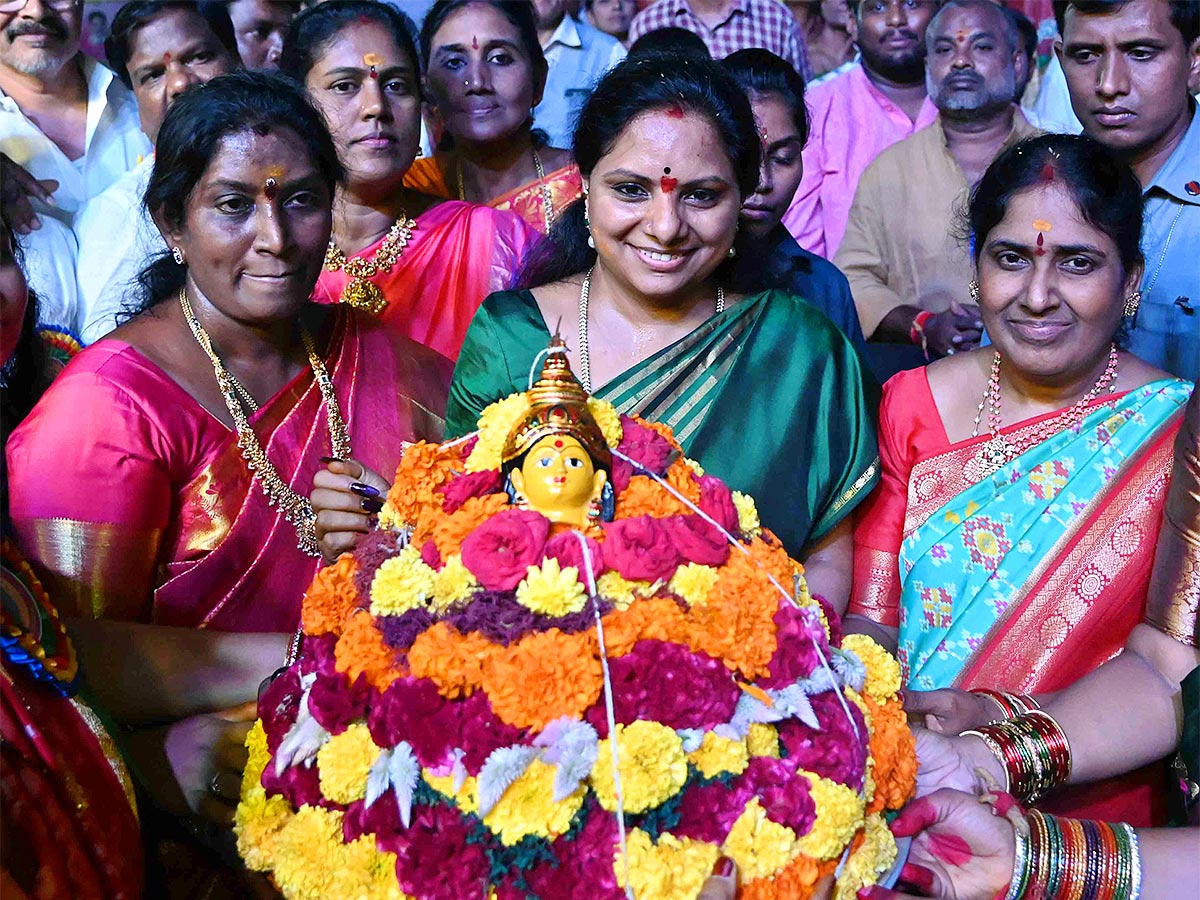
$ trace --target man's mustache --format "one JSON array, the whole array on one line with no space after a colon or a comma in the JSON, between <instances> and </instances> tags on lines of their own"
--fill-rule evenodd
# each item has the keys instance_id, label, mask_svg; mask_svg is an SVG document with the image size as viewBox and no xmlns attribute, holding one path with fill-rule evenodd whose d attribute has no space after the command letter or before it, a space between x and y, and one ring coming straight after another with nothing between
<instances>
[{"instance_id":1,"label":"man's mustache","mask_svg":"<svg viewBox=\"0 0 1200 900\"><path fill-rule=\"evenodd\" d=\"M67 38L67 28L59 19L47 16L35 21L24 20L15 22L6 29L4 33L6 37L10 42L23 35L45 35L62 40Z\"/></svg>"},{"instance_id":2,"label":"man's mustache","mask_svg":"<svg viewBox=\"0 0 1200 900\"><path fill-rule=\"evenodd\" d=\"M957 72L952 72L943 79L942 84L944 87L952 82L967 83L972 87L976 88L984 85L985 79L976 72L966 71L959 71Z\"/></svg>"}]
</instances>

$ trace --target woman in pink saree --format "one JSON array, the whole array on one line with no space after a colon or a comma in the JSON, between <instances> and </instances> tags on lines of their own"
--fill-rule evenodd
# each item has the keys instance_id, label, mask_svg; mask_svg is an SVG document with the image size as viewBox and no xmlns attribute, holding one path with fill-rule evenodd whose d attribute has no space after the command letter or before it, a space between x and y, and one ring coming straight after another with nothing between
<instances>
[{"instance_id":1,"label":"woman in pink saree","mask_svg":"<svg viewBox=\"0 0 1200 900\"><path fill-rule=\"evenodd\" d=\"M1088 138L1049 135L1023 142L998 157L980 183L971 204L980 309L994 345L895 376L885 387L879 428L882 478L856 529L854 583L848 625L878 634L898 651L907 685L913 692L979 688L1036 695L1059 691L1118 654L1145 611L1148 581L1171 468L1172 446L1192 387L1119 350L1113 336L1136 307L1140 276L1141 195L1132 173ZM1162 772L1145 770L1128 778L1064 792L1055 798L1058 808L1099 818L1150 824L1152 789ZM978 715L995 716L999 711L991 700L976 695ZM930 699L915 699L909 709L927 710Z\"/></svg>"}]
</instances>

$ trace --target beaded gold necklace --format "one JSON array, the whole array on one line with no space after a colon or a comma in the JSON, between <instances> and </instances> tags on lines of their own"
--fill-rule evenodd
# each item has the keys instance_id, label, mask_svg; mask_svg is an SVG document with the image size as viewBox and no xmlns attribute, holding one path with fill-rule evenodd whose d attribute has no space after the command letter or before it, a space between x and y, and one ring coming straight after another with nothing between
<instances>
[{"instance_id":1,"label":"beaded gold necklace","mask_svg":"<svg viewBox=\"0 0 1200 900\"><path fill-rule=\"evenodd\" d=\"M238 435L238 443L248 467L262 488L270 506L278 508L297 531L299 548L308 555L320 556L315 530L315 513L310 502L295 492L281 477L265 453L248 421L237 387L237 381L225 366L212 346L211 339L196 317L184 288L179 293L180 305L194 337L211 362L217 381ZM348 431L340 410L332 382L307 330L301 325L301 336L317 384L323 398L333 456L344 459L352 457Z\"/></svg>"},{"instance_id":2,"label":"beaded gold necklace","mask_svg":"<svg viewBox=\"0 0 1200 900\"><path fill-rule=\"evenodd\" d=\"M378 316L387 307L387 301L379 287L368 280L381 272L389 272L407 245L417 227L417 222L402 212L389 231L376 252L370 259L348 258L331 238L325 257L324 266L330 272L344 270L350 279L341 295L341 302Z\"/></svg>"}]
</instances>

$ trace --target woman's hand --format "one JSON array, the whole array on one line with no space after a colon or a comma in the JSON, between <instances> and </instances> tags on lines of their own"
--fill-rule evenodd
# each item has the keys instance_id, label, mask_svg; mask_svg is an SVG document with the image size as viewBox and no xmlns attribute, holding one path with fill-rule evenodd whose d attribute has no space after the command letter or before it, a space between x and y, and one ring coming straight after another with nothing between
<instances>
[{"instance_id":1,"label":"woman's hand","mask_svg":"<svg viewBox=\"0 0 1200 900\"><path fill-rule=\"evenodd\" d=\"M325 562L332 563L343 553L354 549L363 535L370 532L383 505L389 486L380 476L357 461L332 459L315 475L310 499L316 514L316 534Z\"/></svg>"},{"instance_id":2,"label":"woman's hand","mask_svg":"<svg viewBox=\"0 0 1200 900\"><path fill-rule=\"evenodd\" d=\"M916 781L916 797L922 797L943 788L950 788L974 794L982 784L977 769L984 769L996 784L1003 784L1006 777L998 761L979 738L972 736L950 738L915 726L913 732L916 739L916 751L919 764Z\"/></svg>"},{"instance_id":3,"label":"woman's hand","mask_svg":"<svg viewBox=\"0 0 1200 900\"><path fill-rule=\"evenodd\" d=\"M973 795L946 789L909 803L890 827L897 837L914 837L907 861L901 870L900 881L918 891L913 894L873 886L859 891L860 900L913 900L917 897L949 898L953 900L991 900L1006 891L1013 875L1016 839L1013 821L996 813L996 808ZM1002 794L999 802L1012 806L1012 799Z\"/></svg>"},{"instance_id":4,"label":"woman's hand","mask_svg":"<svg viewBox=\"0 0 1200 900\"><path fill-rule=\"evenodd\" d=\"M910 718L930 730L942 734L956 735L966 730L976 728L995 720L1000 711L997 704L985 696L958 689L943 689L932 691L904 691L904 707Z\"/></svg>"}]
</instances>

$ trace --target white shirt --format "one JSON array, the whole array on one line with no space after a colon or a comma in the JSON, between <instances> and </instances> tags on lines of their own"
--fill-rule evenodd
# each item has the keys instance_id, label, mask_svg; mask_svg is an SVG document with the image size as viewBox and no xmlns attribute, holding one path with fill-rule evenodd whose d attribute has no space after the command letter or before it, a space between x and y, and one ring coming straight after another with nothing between
<instances>
[{"instance_id":1,"label":"white shirt","mask_svg":"<svg viewBox=\"0 0 1200 900\"><path fill-rule=\"evenodd\" d=\"M77 338L79 334L77 315L80 308L74 263L77 244L71 230L56 219L46 216L41 218L41 228L26 235L16 235L24 257L24 270L28 284L38 298L38 325L68 332Z\"/></svg>"},{"instance_id":2,"label":"white shirt","mask_svg":"<svg viewBox=\"0 0 1200 900\"><path fill-rule=\"evenodd\" d=\"M116 327L118 314L134 300L136 276L153 257L167 250L167 245L143 205L144 192L153 168L153 157L146 157L138 167L124 175L107 190L86 203L76 216L74 234L78 247L76 270L79 294L78 333L84 345L102 338Z\"/></svg>"},{"instance_id":3,"label":"white shirt","mask_svg":"<svg viewBox=\"0 0 1200 900\"><path fill-rule=\"evenodd\" d=\"M54 195L56 206L36 205L39 214L48 213L70 227L75 214L85 201L100 194L151 152L150 142L142 132L134 97L108 68L81 54L80 59L88 90L85 150L80 160L72 161L31 121L24 115L14 100L0 91L0 150L40 180L53 179L60 184Z\"/></svg>"}]
</instances>

